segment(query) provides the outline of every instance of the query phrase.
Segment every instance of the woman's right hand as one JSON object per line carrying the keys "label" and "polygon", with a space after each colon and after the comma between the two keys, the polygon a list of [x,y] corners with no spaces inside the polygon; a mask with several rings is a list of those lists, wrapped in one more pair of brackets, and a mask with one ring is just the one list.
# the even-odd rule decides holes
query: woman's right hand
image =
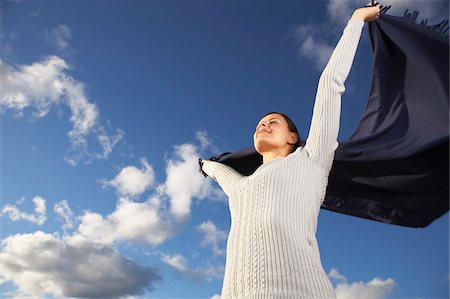
{"label": "woman's right hand", "polygon": [[199,158],[199,172],[205,176],[203,177],[207,177],[208,175],[203,171],[203,167],[204,161],[203,159]]}
{"label": "woman's right hand", "polygon": [[372,7],[371,3],[368,3],[368,6],[356,9],[353,14],[351,18],[352,19],[360,19],[366,22],[370,22],[375,20],[379,17],[380,13],[380,9],[379,4],[380,3],[376,2],[375,3]]}

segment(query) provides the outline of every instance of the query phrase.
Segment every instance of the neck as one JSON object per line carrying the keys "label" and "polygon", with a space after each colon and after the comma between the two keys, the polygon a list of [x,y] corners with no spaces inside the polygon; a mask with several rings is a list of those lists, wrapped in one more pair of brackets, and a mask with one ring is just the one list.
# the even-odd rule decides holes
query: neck
{"label": "neck", "polygon": [[283,158],[289,155],[289,151],[267,151],[269,152],[264,152],[260,154],[263,156],[263,163],[265,163],[275,158]]}

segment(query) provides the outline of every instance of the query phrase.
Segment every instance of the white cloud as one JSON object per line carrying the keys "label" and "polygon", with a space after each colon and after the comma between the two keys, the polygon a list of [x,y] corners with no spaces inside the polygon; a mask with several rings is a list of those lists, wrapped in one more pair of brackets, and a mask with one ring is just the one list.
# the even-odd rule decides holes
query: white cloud
{"label": "white cloud", "polygon": [[349,284],[338,284],[336,287],[336,294],[338,299],[355,299],[359,298],[372,299],[378,299],[383,298],[393,290],[395,286],[395,281],[390,278],[383,280],[379,278],[375,278],[370,281],[366,283],[362,282],[356,282]]}
{"label": "white cloud", "polygon": [[186,265],[186,260],[183,256],[178,254],[176,255],[170,255],[162,254],[162,261],[176,269],[183,272],[188,271],[188,269]]}
{"label": "white cloud", "polygon": [[343,282],[345,283],[347,282],[347,278],[341,274],[339,273],[337,268],[332,268],[328,274],[329,277],[339,282]]}
{"label": "white cloud", "polygon": [[104,244],[111,244],[122,241],[129,242],[137,242],[146,243],[155,246],[159,245],[173,235],[173,228],[171,222],[160,209],[161,205],[160,201],[157,197],[153,197],[142,203],[134,202],[125,197],[119,200],[115,211],[111,214],[105,217],[97,213],[90,212],[86,212],[79,218],[80,224],[78,228],[78,232],[85,237],[92,241]]}
{"label": "white cloud", "polygon": [[337,299],[357,299],[361,298],[370,299],[382,299],[391,292],[396,287],[396,283],[394,279],[390,278],[384,280],[378,277],[374,278],[368,282],[358,282],[348,283],[346,277],[339,273],[336,268],[332,268],[328,274],[329,277],[338,281],[335,288]]}
{"label": "white cloud", "polygon": [[[102,186],[112,186],[123,196],[119,200],[115,211],[107,216],[103,216],[97,213],[87,211],[79,218],[80,224],[78,228],[78,232],[92,241],[108,244],[120,242],[138,242],[145,243],[155,246],[159,245],[175,234],[181,228],[179,219],[185,219],[189,216],[191,204],[194,197],[199,199],[210,198],[217,198],[224,193],[213,187],[211,179],[205,179],[198,171],[198,160],[197,145],[187,143],[175,147],[175,156],[177,160],[173,159],[167,161],[167,177],[164,184],[154,185],[155,175],[152,167],[145,159],[141,159],[142,167],[126,166],[110,181],[101,180]],[[200,230],[205,234],[204,241],[205,246],[212,246],[212,250],[217,254],[223,254],[223,249],[219,248],[218,243],[226,237],[224,232],[217,230],[213,224],[207,223],[200,226]],[[132,200],[146,191],[151,190],[155,193],[145,202],[136,202]],[[206,139],[207,135],[204,131],[201,135]]]}
{"label": "white cloud", "polygon": [[64,230],[73,228],[73,213],[68,204],[67,200],[63,199],[65,200],[58,202],[54,205],[54,211],[58,216],[58,217],[63,223],[63,228]]}
{"label": "white cloud", "polygon": [[178,273],[196,282],[209,281],[213,280],[215,278],[219,279],[223,278],[225,268],[223,265],[215,266],[199,267],[192,269],[187,266],[187,261],[182,255],[178,254],[172,255],[168,255],[161,252],[161,260],[165,263],[170,266]]}
{"label": "white cloud", "polygon": [[220,247],[219,245],[222,241],[226,240],[227,236],[226,232],[218,229],[214,223],[210,221],[206,221],[196,227],[197,230],[203,233],[203,238],[201,244],[203,246],[211,246],[211,249],[215,255],[225,255],[225,249]]}
{"label": "white cloud", "polygon": [[299,46],[298,53],[300,57],[305,58],[313,62],[314,62],[314,67],[319,70],[323,69],[330,57],[333,50],[333,48],[328,42],[321,32],[322,29],[316,26],[312,25],[300,25],[295,29],[294,36]]}
{"label": "white cloud", "polygon": [[64,88],[67,96],[66,102],[70,109],[72,114],[70,118],[73,126],[72,130],[67,133],[73,145],[77,147],[85,147],[86,143],[85,137],[91,130],[97,122],[99,113],[97,107],[86,98],[84,91],[84,84],[76,81],[71,78],[67,78]]}
{"label": "white cloud", "polygon": [[166,180],[164,186],[165,193],[170,197],[171,207],[171,213],[179,220],[185,219],[189,216],[193,197],[200,199],[221,197],[221,194],[212,186],[212,180],[204,178],[198,171],[199,167],[198,160],[200,156],[195,145],[187,143],[175,147],[175,158],[167,160],[166,173]]}
{"label": "white cloud", "polygon": [[19,205],[25,202],[25,197],[22,197],[15,202]]}
{"label": "white cloud", "polygon": [[[344,27],[346,23],[352,15],[353,11],[362,6],[370,2],[369,0],[364,3],[359,0],[348,0],[332,1],[330,0],[327,4],[327,16],[328,20],[335,24],[344,25]],[[383,6],[388,1],[383,1]]]}
{"label": "white cloud", "polygon": [[51,106],[59,103],[64,92],[65,78],[64,71],[69,68],[68,64],[62,59],[55,56],[49,56],[46,60],[29,65],[20,66],[17,71],[3,61],[0,62],[0,82],[2,87],[0,91],[0,109],[11,109],[15,111],[17,116],[21,116],[25,108],[31,107],[36,110],[32,113],[36,117],[44,117],[49,111]]}
{"label": "white cloud", "polygon": [[65,55],[70,55],[75,53],[75,48],[71,45],[70,40],[72,37],[72,32],[70,28],[66,25],[60,24],[51,30],[50,34],[48,36],[48,40],[51,44],[55,46],[57,52],[58,52]]}
{"label": "white cloud", "polygon": [[[62,200],[54,205],[54,212],[63,223],[63,229],[72,228],[77,222],[78,226],[72,236],[59,237],[39,232],[33,234],[12,236],[3,240],[3,246],[0,252],[0,269],[6,267],[5,273],[0,274],[0,281],[14,283],[18,289],[13,295],[25,297],[48,294],[57,297],[108,297],[133,296],[151,285],[156,280],[145,273],[154,273],[148,268],[141,267],[121,256],[109,246],[122,242],[146,244],[157,247],[180,231],[182,227],[170,210],[170,206],[177,198],[169,198],[172,193],[167,193],[167,184],[155,185],[153,168],[142,158],[140,167],[128,166],[119,171],[112,180],[105,183],[113,186],[122,194],[129,194],[119,198],[116,208],[112,213],[105,216],[91,211],[86,211],[74,221],[74,216],[67,200]],[[197,145],[187,143],[176,147],[176,160],[169,160],[167,172],[181,180],[195,183],[198,190],[184,189],[189,197],[189,206],[194,196],[202,199],[209,195],[216,196],[220,193],[210,185],[212,180],[204,178],[198,171]],[[224,265],[208,265],[201,267],[189,268],[184,257],[176,255],[163,255],[163,262],[168,264],[178,273],[196,282],[208,281],[215,278],[223,279]],[[211,247],[216,254],[224,253],[218,244],[226,237],[224,232],[218,230],[212,222],[204,222],[198,226],[198,230],[204,234],[202,244]],[[31,215],[7,207],[6,211],[17,218],[36,219],[43,213],[45,216],[45,206],[36,199],[35,215]],[[154,194],[143,202],[132,201],[131,195],[139,195],[153,187]],[[173,188],[177,187],[175,179]],[[126,280],[126,275],[132,275]],[[181,185],[182,190],[187,186]],[[111,271],[111,277],[107,276]]]}
{"label": "white cloud", "polygon": [[151,290],[160,277],[157,270],[149,267],[143,267],[122,256],[115,250],[100,244],[93,243],[79,236],[62,239],[39,231],[32,234],[18,234],[7,238],[2,241],[2,247],[0,253],[0,265],[2,269],[1,275],[3,280],[13,282],[18,288],[17,293],[24,297],[41,297],[48,295],[63,297],[98,298],[102,297],[117,298],[121,296],[142,294],[146,290]]}
{"label": "white cloud", "polygon": [[212,299],[221,299],[221,296],[217,294],[216,294],[211,297],[209,298]]}
{"label": "white cloud", "polygon": [[134,166],[128,166],[123,168],[115,177],[115,178],[109,181],[102,180],[103,186],[111,186],[115,188],[120,194],[125,195],[136,196],[141,194],[153,185],[155,178],[155,174],[153,168],[148,163],[145,159],[141,159],[141,163],[143,167],[140,169]]}
{"label": "white cloud", "polygon": [[102,132],[98,134],[97,138],[104,152],[96,154],[97,159],[106,159],[112,151],[115,146],[124,138],[124,131],[121,129],[117,129],[115,135],[108,135],[102,128]]}
{"label": "white cloud", "polygon": [[[67,104],[71,112],[70,120],[73,128],[67,134],[71,142],[70,155],[65,159],[70,165],[77,165],[81,160],[105,159],[117,143],[123,136],[123,131],[118,130],[116,136],[108,136],[103,126],[98,123],[99,113],[97,106],[87,98],[84,84],[74,79],[65,72],[71,68],[62,58],[55,56],[50,56],[42,61],[20,66],[16,69],[4,62],[0,61],[0,103],[0,113],[10,110],[14,112],[15,117],[23,117],[25,109],[32,109],[32,116],[38,118],[46,116],[52,107],[61,103]],[[88,144],[87,137],[91,134],[96,134],[102,150],[102,154],[93,154],[88,151]]]}
{"label": "white cloud", "polygon": [[207,132],[203,130],[200,130],[196,132],[196,138],[200,143],[200,149],[203,150],[204,150],[212,145],[212,143],[208,136]]}
{"label": "white cloud", "polygon": [[0,215],[2,216],[6,215],[13,221],[17,221],[22,220],[31,222],[38,225],[43,225],[46,220],[46,204],[45,199],[39,196],[35,196],[32,200],[35,206],[34,210],[34,214],[28,213],[21,211],[16,205],[6,204],[2,209]]}

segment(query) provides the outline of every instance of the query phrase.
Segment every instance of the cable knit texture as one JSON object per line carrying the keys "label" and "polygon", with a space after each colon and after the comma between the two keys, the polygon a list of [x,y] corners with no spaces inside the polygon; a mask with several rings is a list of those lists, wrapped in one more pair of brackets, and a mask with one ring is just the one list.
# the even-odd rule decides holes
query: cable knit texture
{"label": "cable knit texture", "polygon": [[305,145],[286,157],[273,159],[263,164],[251,176],[243,176],[232,168],[217,162],[204,160],[203,170],[219,184],[229,198],[229,206],[231,217],[231,226],[227,242],[226,264],[221,299],[233,298],[336,298],[335,291],[322,265],[316,236],[317,222],[321,205],[324,199],[330,171],[338,143],[337,138],[339,129],[341,105],[341,97],[345,90],[344,83],[350,71],[365,21],[350,18],[332,55],[319,80],[310,129]]}

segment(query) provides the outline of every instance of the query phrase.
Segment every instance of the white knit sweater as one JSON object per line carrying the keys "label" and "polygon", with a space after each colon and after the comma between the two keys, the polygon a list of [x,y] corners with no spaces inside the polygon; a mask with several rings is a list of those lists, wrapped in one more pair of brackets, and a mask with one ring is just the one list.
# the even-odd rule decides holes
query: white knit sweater
{"label": "white knit sweater", "polygon": [[341,97],[345,90],[344,83],[350,71],[365,21],[357,19],[350,19],[325,69],[320,77],[309,134],[304,147],[300,147],[293,153],[284,158],[276,158],[263,164],[250,176],[243,176],[230,167],[214,161],[204,160],[203,170],[219,184],[229,198],[229,207],[232,221],[226,247],[226,264],[221,299],[233,298],[336,298],[334,289],[322,266],[316,234],[319,211],[324,199],[329,175],[338,143],[337,139],[340,121]]}

